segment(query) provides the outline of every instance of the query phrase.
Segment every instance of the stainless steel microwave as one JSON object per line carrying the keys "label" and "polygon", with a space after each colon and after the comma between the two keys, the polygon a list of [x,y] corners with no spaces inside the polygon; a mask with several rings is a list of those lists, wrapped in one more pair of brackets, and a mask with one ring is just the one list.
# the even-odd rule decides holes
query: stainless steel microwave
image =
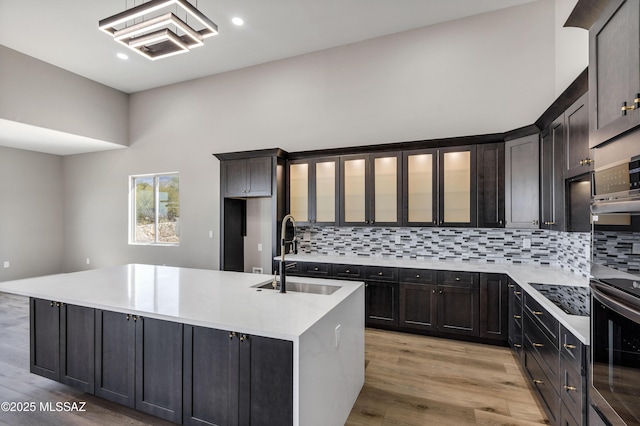
{"label": "stainless steel microwave", "polygon": [[640,214],[640,155],[625,161],[596,169],[593,175],[591,210],[593,215],[604,214]]}

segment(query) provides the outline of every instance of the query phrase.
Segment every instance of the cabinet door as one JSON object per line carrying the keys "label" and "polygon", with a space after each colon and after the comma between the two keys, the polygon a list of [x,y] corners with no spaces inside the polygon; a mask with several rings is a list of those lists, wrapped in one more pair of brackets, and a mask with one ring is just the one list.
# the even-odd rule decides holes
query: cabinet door
{"label": "cabinet door", "polygon": [[442,332],[452,333],[473,336],[479,336],[479,294],[477,288],[469,288],[453,286],[438,286],[438,303],[437,307],[438,323],[438,330]]}
{"label": "cabinet door", "polygon": [[272,157],[259,157],[246,160],[247,164],[246,168],[247,172],[247,195],[253,197],[272,196]]}
{"label": "cabinet door", "polygon": [[398,288],[398,283],[373,281],[367,281],[365,291],[365,312],[367,325],[376,325],[396,326],[398,322],[397,308],[398,298],[397,292]]}
{"label": "cabinet door", "polygon": [[184,410],[183,425],[225,425],[238,424],[238,379],[239,369],[238,346],[239,338],[233,333],[209,328],[189,326],[185,325],[184,348]]}
{"label": "cabinet door", "polygon": [[290,162],[289,166],[288,181],[288,193],[289,207],[288,211],[295,219],[298,224],[310,223],[312,221],[311,208],[311,181],[310,176],[313,165],[307,161],[302,162]]}
{"label": "cabinet door", "polygon": [[436,307],[437,289],[437,285],[400,283],[399,286],[399,305],[399,325],[402,327],[424,330],[436,330],[437,324]]}
{"label": "cabinet door", "polygon": [[[636,0],[612,0],[589,31],[590,42],[589,69],[590,125],[591,129],[590,140],[590,148],[598,145],[640,124],[640,100],[638,95],[640,91],[640,2]],[[625,111],[622,107],[635,108]]]}
{"label": "cabinet door", "polygon": [[467,227],[476,225],[476,147],[471,147],[439,148],[439,224],[444,226]]}
{"label": "cabinet door", "polygon": [[503,143],[497,143],[495,144],[485,144],[477,146],[477,195],[478,217],[478,227],[500,228],[504,227],[505,212],[505,164],[504,149],[505,147]]}
{"label": "cabinet door", "polygon": [[437,150],[408,151],[403,154],[403,223],[407,226],[429,226],[437,224],[437,200],[436,196],[437,192],[437,178],[436,169]]}
{"label": "cabinet door", "polygon": [[136,383],[136,409],[176,423],[182,423],[182,411],[183,325],[179,323],[154,319],[138,317],[136,324],[136,367],[135,371]]}
{"label": "cabinet door", "polygon": [[370,174],[369,170],[370,166],[367,156],[343,156],[340,161],[340,221],[340,225],[360,225],[369,224],[369,219],[370,191],[368,191],[367,178]]}
{"label": "cabinet door", "polygon": [[289,172],[288,176],[289,182],[289,213],[295,218],[297,223],[304,224],[313,224],[317,223],[326,225],[335,224],[338,216],[338,166],[339,162],[337,158],[327,158],[323,159],[291,161],[289,165]]}
{"label": "cabinet door", "polygon": [[61,382],[75,387],[90,394],[94,394],[95,358],[94,344],[95,328],[95,309],[81,306],[62,304],[60,308],[60,376]]}
{"label": "cabinet door", "polygon": [[588,94],[585,94],[568,109],[565,113],[566,134],[565,141],[565,149],[566,155],[565,160],[564,179],[574,177],[589,172],[592,161],[590,157],[589,142],[589,124],[588,101]]}
{"label": "cabinet door", "polygon": [[541,227],[545,229],[560,230],[564,230],[564,181],[563,177],[564,149],[564,116],[561,116],[553,122],[547,132],[544,133],[541,140],[541,202],[541,214],[542,222]]}
{"label": "cabinet door", "polygon": [[30,298],[30,372],[57,381],[60,377],[60,326],[59,303],[42,299]]}
{"label": "cabinet door", "polygon": [[502,341],[507,341],[508,335],[508,279],[505,275],[499,274],[489,274],[481,273],[480,278],[480,337]]}
{"label": "cabinet door", "polygon": [[110,311],[97,310],[95,322],[95,395],[131,408],[135,408],[135,325],[134,316]]}
{"label": "cabinet door", "polygon": [[539,154],[539,136],[536,134],[506,142],[505,147],[505,218],[506,222],[505,227],[510,228],[533,229],[539,228]]}
{"label": "cabinet door", "polygon": [[240,340],[239,411],[239,424],[256,426],[293,425],[293,342],[257,336],[240,335]]}
{"label": "cabinet door", "polygon": [[247,165],[246,160],[227,160],[220,163],[223,170],[222,174],[225,180],[225,190],[224,197],[246,197],[247,193],[247,172],[246,167]]}
{"label": "cabinet door", "polygon": [[399,153],[391,154],[376,154],[370,156],[371,166],[371,194],[370,198],[371,202],[370,224],[376,224],[376,226],[395,226],[401,223],[402,194],[401,169],[402,161]]}

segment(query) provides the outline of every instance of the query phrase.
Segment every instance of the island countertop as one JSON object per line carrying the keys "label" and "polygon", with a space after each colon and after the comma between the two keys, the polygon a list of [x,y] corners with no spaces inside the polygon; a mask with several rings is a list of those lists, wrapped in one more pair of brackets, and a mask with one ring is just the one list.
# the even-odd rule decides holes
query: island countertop
{"label": "island countertop", "polygon": [[295,292],[280,293],[274,290],[261,290],[254,287],[272,281],[269,275],[137,264],[130,264],[114,267],[10,281],[0,283],[0,291],[15,294],[66,303],[207,327],[288,340],[295,340],[364,283],[296,277],[296,281],[341,286],[339,290],[330,295],[323,295]]}

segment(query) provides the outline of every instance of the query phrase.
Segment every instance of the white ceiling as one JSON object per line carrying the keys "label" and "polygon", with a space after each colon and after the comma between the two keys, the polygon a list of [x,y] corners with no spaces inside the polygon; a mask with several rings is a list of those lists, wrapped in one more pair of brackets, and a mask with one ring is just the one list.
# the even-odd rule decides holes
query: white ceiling
{"label": "white ceiling", "polygon": [[[0,44],[121,91],[131,93],[316,51],[531,2],[536,0],[188,0],[219,26],[219,35],[206,39],[205,45],[187,53],[155,61],[151,61],[128,50],[98,29],[98,21],[139,4],[144,0],[0,0]],[[114,148],[109,144],[75,136],[0,120],[0,145],[64,155]],[[239,28],[230,22],[234,16],[242,17],[246,24]],[[118,52],[128,53],[128,61],[116,58]]]}

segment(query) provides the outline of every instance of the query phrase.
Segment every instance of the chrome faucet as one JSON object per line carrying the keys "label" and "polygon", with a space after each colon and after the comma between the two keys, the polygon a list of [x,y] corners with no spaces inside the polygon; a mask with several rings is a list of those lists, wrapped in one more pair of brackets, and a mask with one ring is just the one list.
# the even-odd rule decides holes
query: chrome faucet
{"label": "chrome faucet", "polygon": [[[286,293],[286,271],[287,267],[285,263],[285,250],[286,244],[291,243],[293,249],[293,253],[297,255],[297,246],[296,227],[296,223],[294,218],[289,214],[283,218],[281,228],[281,252],[280,275],[280,293]],[[288,241],[286,239],[286,225],[288,221],[291,221],[293,226],[293,236],[292,240]]]}

